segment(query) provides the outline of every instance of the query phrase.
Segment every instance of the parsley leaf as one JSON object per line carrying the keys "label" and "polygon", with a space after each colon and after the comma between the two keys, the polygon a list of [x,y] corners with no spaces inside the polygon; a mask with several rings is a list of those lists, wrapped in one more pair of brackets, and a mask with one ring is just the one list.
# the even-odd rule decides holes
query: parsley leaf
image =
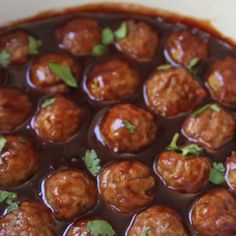
{"label": "parsley leaf", "polygon": [[92,50],[92,55],[96,57],[102,56],[107,53],[107,47],[105,45],[101,44],[98,44],[94,46]]}
{"label": "parsley leaf", "polygon": [[131,134],[135,133],[136,129],[136,126],[127,120],[123,120],[124,127],[128,129]]}
{"label": "parsley leaf", "polygon": [[208,109],[210,109],[215,112],[220,112],[220,108],[221,109],[217,104],[207,104],[205,105],[194,112],[191,114],[194,116],[196,116],[204,112]]}
{"label": "parsley leaf", "polygon": [[158,65],[157,70],[167,70],[173,67],[172,65],[168,64],[164,64],[159,66]]}
{"label": "parsley leaf", "polygon": [[0,51],[0,65],[5,66],[7,66],[10,62],[10,55],[7,50],[4,50]]}
{"label": "parsley leaf", "polygon": [[151,227],[146,227],[141,234],[141,236],[148,236],[148,234],[151,229]]}
{"label": "parsley leaf", "polygon": [[179,135],[180,134],[176,133],[173,138],[170,144],[167,149],[173,151],[181,152],[181,154],[185,156],[190,154],[191,155],[200,155],[202,153],[203,149],[204,148],[202,148],[196,144],[192,144],[185,146],[182,147],[177,145],[177,141],[179,137]]}
{"label": "parsley leaf", "polygon": [[6,202],[5,203],[8,205],[7,209],[7,213],[9,213],[19,208],[18,204],[14,201],[17,199],[17,194],[13,192],[3,191],[5,190],[0,190],[0,203]]}
{"label": "parsley leaf", "polygon": [[224,182],[225,182],[225,176],[224,178],[225,172],[225,168],[223,164],[224,163],[218,163],[214,162],[212,165],[210,174],[209,179],[209,181],[216,185],[221,184]]}
{"label": "parsley leaf", "polygon": [[48,65],[49,69],[57,76],[67,85],[71,87],[77,87],[77,83],[73,75],[70,67],[62,65],[57,63],[49,62]]}
{"label": "parsley leaf", "polygon": [[50,106],[55,103],[56,99],[55,97],[51,97],[53,98],[49,98],[43,101],[41,105],[42,108],[46,108],[46,107]]}
{"label": "parsley leaf", "polygon": [[87,150],[85,153],[85,157],[83,158],[85,162],[85,164],[90,173],[94,176],[97,176],[101,169],[100,163],[100,159],[99,159],[95,150]]}
{"label": "parsley leaf", "polygon": [[118,40],[122,39],[126,37],[128,32],[126,31],[128,31],[126,22],[123,22],[120,26],[114,33],[116,40]]}
{"label": "parsley leaf", "polygon": [[110,224],[107,221],[103,220],[92,220],[87,223],[87,231],[93,236],[115,236],[116,234],[114,230]]}
{"label": "parsley leaf", "polygon": [[2,136],[0,136],[0,152],[2,152],[7,142],[7,140]]}
{"label": "parsley leaf", "polygon": [[18,209],[19,209],[19,205],[15,202],[11,202],[13,203],[11,204],[7,207],[7,213],[13,212],[14,211]]}
{"label": "parsley leaf", "polygon": [[39,51],[39,49],[42,44],[41,40],[39,40],[31,36],[28,37],[29,42],[28,45],[29,53],[33,55],[38,53]]}
{"label": "parsley leaf", "polygon": [[114,35],[112,30],[108,27],[106,29],[105,27],[102,31],[102,44],[107,45],[109,45],[113,43],[114,39]]}
{"label": "parsley leaf", "polygon": [[188,66],[187,66],[189,70],[191,70],[199,63],[199,59],[195,57],[196,58],[192,58],[188,64]]}

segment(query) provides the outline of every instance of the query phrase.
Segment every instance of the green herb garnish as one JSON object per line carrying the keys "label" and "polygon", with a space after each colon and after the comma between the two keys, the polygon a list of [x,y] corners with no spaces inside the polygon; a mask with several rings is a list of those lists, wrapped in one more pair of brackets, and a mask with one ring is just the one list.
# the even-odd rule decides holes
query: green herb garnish
{"label": "green herb garnish", "polygon": [[128,129],[131,134],[135,133],[136,129],[136,126],[127,120],[123,120],[124,127]]}
{"label": "green herb garnish", "polygon": [[114,39],[114,34],[112,30],[111,29],[107,27],[108,28],[104,28],[102,31],[102,44],[107,45],[109,45],[113,43]]}
{"label": "green herb garnish", "polygon": [[197,58],[192,58],[189,63],[188,65],[188,69],[191,70],[199,63],[199,59]]}
{"label": "green herb garnish", "polygon": [[173,67],[172,65],[168,64],[164,64],[159,66],[158,65],[157,70],[167,70]]}
{"label": "green herb garnish", "polygon": [[0,190],[0,203],[6,202],[5,203],[8,205],[7,209],[7,213],[9,213],[19,208],[18,204],[14,201],[17,199],[17,194],[13,192],[3,191],[5,190]]}
{"label": "green herb garnish", "polygon": [[41,40],[39,40],[31,36],[28,37],[29,42],[28,45],[29,53],[33,55],[38,53],[39,51],[39,49],[42,44]]}
{"label": "green herb garnish", "polygon": [[120,26],[114,33],[116,40],[120,40],[126,37],[128,32],[127,25],[126,21],[125,23],[124,21]]}
{"label": "green herb garnish", "polygon": [[220,108],[221,109],[218,105],[214,104],[207,104],[205,105],[194,112],[191,114],[194,116],[196,116],[204,112],[208,109],[210,109],[215,112],[220,112]]}
{"label": "green herb garnish", "polygon": [[10,62],[10,55],[7,50],[2,50],[0,53],[0,65],[5,66],[7,66]]}
{"label": "green herb garnish", "polygon": [[92,55],[96,57],[102,56],[107,53],[107,46],[106,46],[102,44],[98,44],[94,46],[92,50]]}
{"label": "green herb garnish", "polygon": [[216,185],[221,184],[225,182],[225,176],[224,178],[225,172],[225,168],[223,164],[222,163],[218,163],[214,162],[212,165],[210,174],[209,179],[209,181]]}
{"label": "green herb garnish", "polygon": [[46,107],[50,106],[55,103],[56,99],[55,97],[51,97],[53,98],[49,98],[43,101],[41,105],[42,108],[46,108]]}
{"label": "green herb garnish", "polygon": [[2,136],[0,136],[0,152],[2,152],[7,142],[7,140]]}
{"label": "green herb garnish", "polygon": [[49,62],[48,65],[49,69],[57,76],[67,85],[71,87],[77,87],[77,83],[73,75],[70,67],[62,65],[63,64],[52,63],[54,62]]}
{"label": "green herb garnish", "polygon": [[146,227],[142,233],[141,232],[141,236],[148,236],[148,234],[151,229],[151,227]]}
{"label": "green herb garnish", "polygon": [[176,133],[173,138],[170,144],[167,149],[173,151],[181,152],[181,154],[185,156],[190,154],[191,155],[199,155],[203,152],[203,148],[200,147],[196,144],[192,144],[185,146],[182,147],[177,145],[178,137],[179,139],[179,135],[180,134]]}
{"label": "green herb garnish", "polygon": [[101,169],[100,163],[100,159],[99,159],[97,154],[95,150],[87,150],[85,153],[85,157],[83,158],[85,162],[85,164],[90,173],[94,176],[97,176]]}
{"label": "green herb garnish", "polygon": [[19,205],[15,202],[11,202],[13,203],[7,207],[7,213],[13,212],[14,211],[18,209],[19,209]]}
{"label": "green herb garnish", "polygon": [[87,229],[88,233],[89,233],[93,236],[115,236],[116,234],[114,230],[110,224],[107,221],[103,220],[92,220],[87,223]]}

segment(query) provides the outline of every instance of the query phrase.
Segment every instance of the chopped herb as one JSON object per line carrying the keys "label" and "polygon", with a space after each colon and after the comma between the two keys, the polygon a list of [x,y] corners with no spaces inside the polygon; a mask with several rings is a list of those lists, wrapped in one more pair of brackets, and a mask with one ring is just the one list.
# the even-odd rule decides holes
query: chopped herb
{"label": "chopped herb", "polygon": [[7,209],[7,213],[9,213],[19,208],[18,204],[14,201],[17,199],[17,194],[13,192],[3,191],[5,190],[0,190],[0,203],[6,202],[5,203],[8,205]]}
{"label": "chopped herb", "polygon": [[48,65],[49,69],[57,76],[67,85],[71,87],[77,87],[77,83],[73,75],[70,67],[62,65],[63,64],[52,63],[54,62],[49,62]]}
{"label": "chopped herb", "polygon": [[49,98],[43,101],[41,105],[42,108],[46,108],[46,107],[50,106],[55,103],[56,99],[55,97],[51,97],[53,98]]}
{"label": "chopped herb", "polygon": [[85,156],[84,158],[85,164],[90,173],[94,176],[97,176],[101,169],[100,163],[100,159],[99,159],[95,150],[88,150],[85,152]]}
{"label": "chopped herb", "polygon": [[39,40],[31,36],[28,37],[29,41],[28,48],[29,49],[29,53],[33,55],[38,53],[39,51],[39,49],[42,44],[41,40]]}
{"label": "chopped herb", "polygon": [[128,129],[131,134],[135,133],[136,129],[136,126],[127,120],[123,120],[124,127]]}
{"label": "chopped herb", "polygon": [[159,66],[158,65],[157,70],[167,70],[173,67],[172,65],[168,64],[164,64]]}
{"label": "chopped herb", "polygon": [[107,45],[109,45],[113,43],[114,39],[114,35],[113,31],[109,28],[107,27],[108,28],[104,28],[102,32],[102,44]]}
{"label": "chopped herb", "polygon": [[199,63],[199,59],[195,57],[196,58],[192,58],[189,63],[188,66],[189,70],[191,70]]}
{"label": "chopped herb", "polygon": [[196,144],[192,144],[185,146],[182,147],[177,145],[178,137],[179,139],[179,135],[180,134],[176,133],[173,138],[170,144],[167,149],[173,151],[181,152],[183,156],[184,155],[185,156],[190,154],[191,155],[200,155],[202,153],[203,149],[203,148],[200,147]]}
{"label": "chopped herb", "polygon": [[225,181],[224,174],[225,176],[225,168],[223,164],[222,163],[218,163],[214,162],[212,165],[210,175],[209,177],[209,181],[216,185],[224,183]]}
{"label": "chopped herb", "polygon": [[7,140],[2,136],[0,136],[0,152],[2,152],[7,142]]}
{"label": "chopped herb", "polygon": [[7,50],[2,50],[0,53],[0,65],[5,66],[7,66],[10,62],[10,55]]}
{"label": "chopped herb", "polygon": [[115,236],[116,234],[114,230],[110,224],[107,221],[103,220],[92,220],[87,223],[87,229],[88,233],[89,233],[93,236]]}
{"label": "chopped herb", "polygon": [[127,26],[126,22],[123,22],[120,26],[114,33],[116,40],[118,40],[122,39],[126,37],[128,32],[127,33],[128,29],[127,31]]}
{"label": "chopped herb", "polygon": [[214,104],[207,104],[205,105],[194,112],[191,114],[194,116],[196,116],[204,112],[208,109],[210,109],[215,112],[220,112],[220,108],[221,109],[218,105]]}
{"label": "chopped herb", "polygon": [[15,202],[11,202],[13,203],[7,207],[7,213],[13,212],[14,211],[18,209],[19,209],[19,205]]}
{"label": "chopped herb", "polygon": [[92,55],[96,57],[102,56],[107,53],[107,47],[105,45],[101,44],[98,44],[94,46],[92,50]]}
{"label": "chopped herb", "polygon": [[146,227],[142,233],[141,236],[148,236],[149,232],[151,229],[150,227]]}

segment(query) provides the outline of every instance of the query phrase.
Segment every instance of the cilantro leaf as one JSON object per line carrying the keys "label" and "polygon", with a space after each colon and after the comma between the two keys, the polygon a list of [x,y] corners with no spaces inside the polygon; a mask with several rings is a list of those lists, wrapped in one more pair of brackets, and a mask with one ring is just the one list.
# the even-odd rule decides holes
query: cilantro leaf
{"label": "cilantro leaf", "polygon": [[17,194],[13,192],[3,191],[5,190],[0,190],[0,203],[4,203],[2,202],[11,200],[12,201],[16,199],[17,198]]}
{"label": "cilantro leaf", "polygon": [[71,87],[77,87],[77,82],[74,77],[72,73],[71,68],[67,66],[65,66],[61,64],[50,62],[48,64],[49,69],[57,76],[67,85]]}
{"label": "cilantro leaf", "polygon": [[13,203],[8,206],[6,212],[7,210],[7,213],[13,212],[14,211],[18,209],[19,209],[19,205],[15,202],[11,202]]}
{"label": "cilantro leaf", "polygon": [[0,51],[0,65],[5,66],[7,66],[10,62],[10,55],[7,50],[4,50]]}
{"label": "cilantro leaf", "polygon": [[87,223],[87,231],[93,236],[115,236],[116,234],[114,230],[110,224],[107,221],[103,220],[92,220]]}
{"label": "cilantro leaf", "polygon": [[143,231],[141,235],[142,236],[148,236],[148,234],[151,229],[151,227],[146,227]]}
{"label": "cilantro leaf", "polygon": [[91,53],[92,53],[93,56],[97,57],[102,56],[107,53],[107,46],[106,46],[102,44],[98,44],[94,46]]}
{"label": "cilantro leaf", "polygon": [[158,65],[157,70],[167,70],[173,67],[172,65],[168,64],[164,64],[159,66]]}
{"label": "cilantro leaf", "polygon": [[199,59],[195,57],[196,58],[192,58],[188,64],[188,66],[186,66],[190,69],[188,70],[192,70],[199,62]]}
{"label": "cilantro leaf", "polygon": [[100,163],[100,159],[99,159],[95,150],[88,150],[85,152],[85,156],[84,158],[85,164],[90,173],[94,176],[97,176],[101,169]]}
{"label": "cilantro leaf", "polygon": [[55,103],[56,99],[55,97],[51,97],[53,98],[49,98],[43,101],[41,105],[42,108],[46,108],[46,107],[50,106]]}
{"label": "cilantro leaf", "polygon": [[204,112],[209,109],[210,109],[215,112],[220,112],[221,108],[216,104],[207,104],[205,105],[194,112],[191,114],[194,116],[196,116]]}
{"label": "cilantro leaf", "polygon": [[225,172],[225,168],[223,164],[224,163],[218,163],[214,162],[212,165],[210,174],[209,179],[209,181],[216,185],[221,184],[225,182],[225,176],[224,178]]}
{"label": "cilantro leaf", "polygon": [[39,49],[42,44],[41,40],[39,40],[31,36],[28,37],[29,42],[28,45],[29,53],[33,55],[38,53],[39,51]]}
{"label": "cilantro leaf", "polygon": [[0,136],[0,152],[2,152],[7,142],[7,140],[2,136]]}
{"label": "cilantro leaf", "polygon": [[114,39],[114,35],[112,30],[108,27],[106,29],[105,27],[102,31],[102,44],[107,45],[109,45],[113,43]]}
{"label": "cilantro leaf", "polygon": [[135,133],[136,129],[136,126],[127,120],[123,120],[124,127],[128,129],[131,134]]}
{"label": "cilantro leaf", "polygon": [[128,32],[127,25],[126,21],[125,23],[124,21],[120,26],[114,33],[116,40],[118,40],[122,39],[126,37]]}

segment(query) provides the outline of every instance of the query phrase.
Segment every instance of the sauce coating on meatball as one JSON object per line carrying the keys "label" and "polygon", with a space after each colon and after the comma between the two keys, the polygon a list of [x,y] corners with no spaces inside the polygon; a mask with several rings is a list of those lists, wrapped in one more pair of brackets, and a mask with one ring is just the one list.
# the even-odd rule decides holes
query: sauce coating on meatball
{"label": "sauce coating on meatball", "polygon": [[236,194],[236,153],[234,152],[232,152],[231,156],[229,156],[226,160],[226,173],[225,178],[227,182],[227,183],[233,192],[234,191]]}
{"label": "sauce coating on meatball", "polygon": [[123,213],[132,213],[137,211],[148,205],[152,201],[154,197],[154,190],[156,186],[156,182],[153,174],[149,168],[145,165],[140,162],[136,161],[121,161],[108,166],[100,173],[99,178],[99,188],[101,195],[106,203],[112,208]]}

